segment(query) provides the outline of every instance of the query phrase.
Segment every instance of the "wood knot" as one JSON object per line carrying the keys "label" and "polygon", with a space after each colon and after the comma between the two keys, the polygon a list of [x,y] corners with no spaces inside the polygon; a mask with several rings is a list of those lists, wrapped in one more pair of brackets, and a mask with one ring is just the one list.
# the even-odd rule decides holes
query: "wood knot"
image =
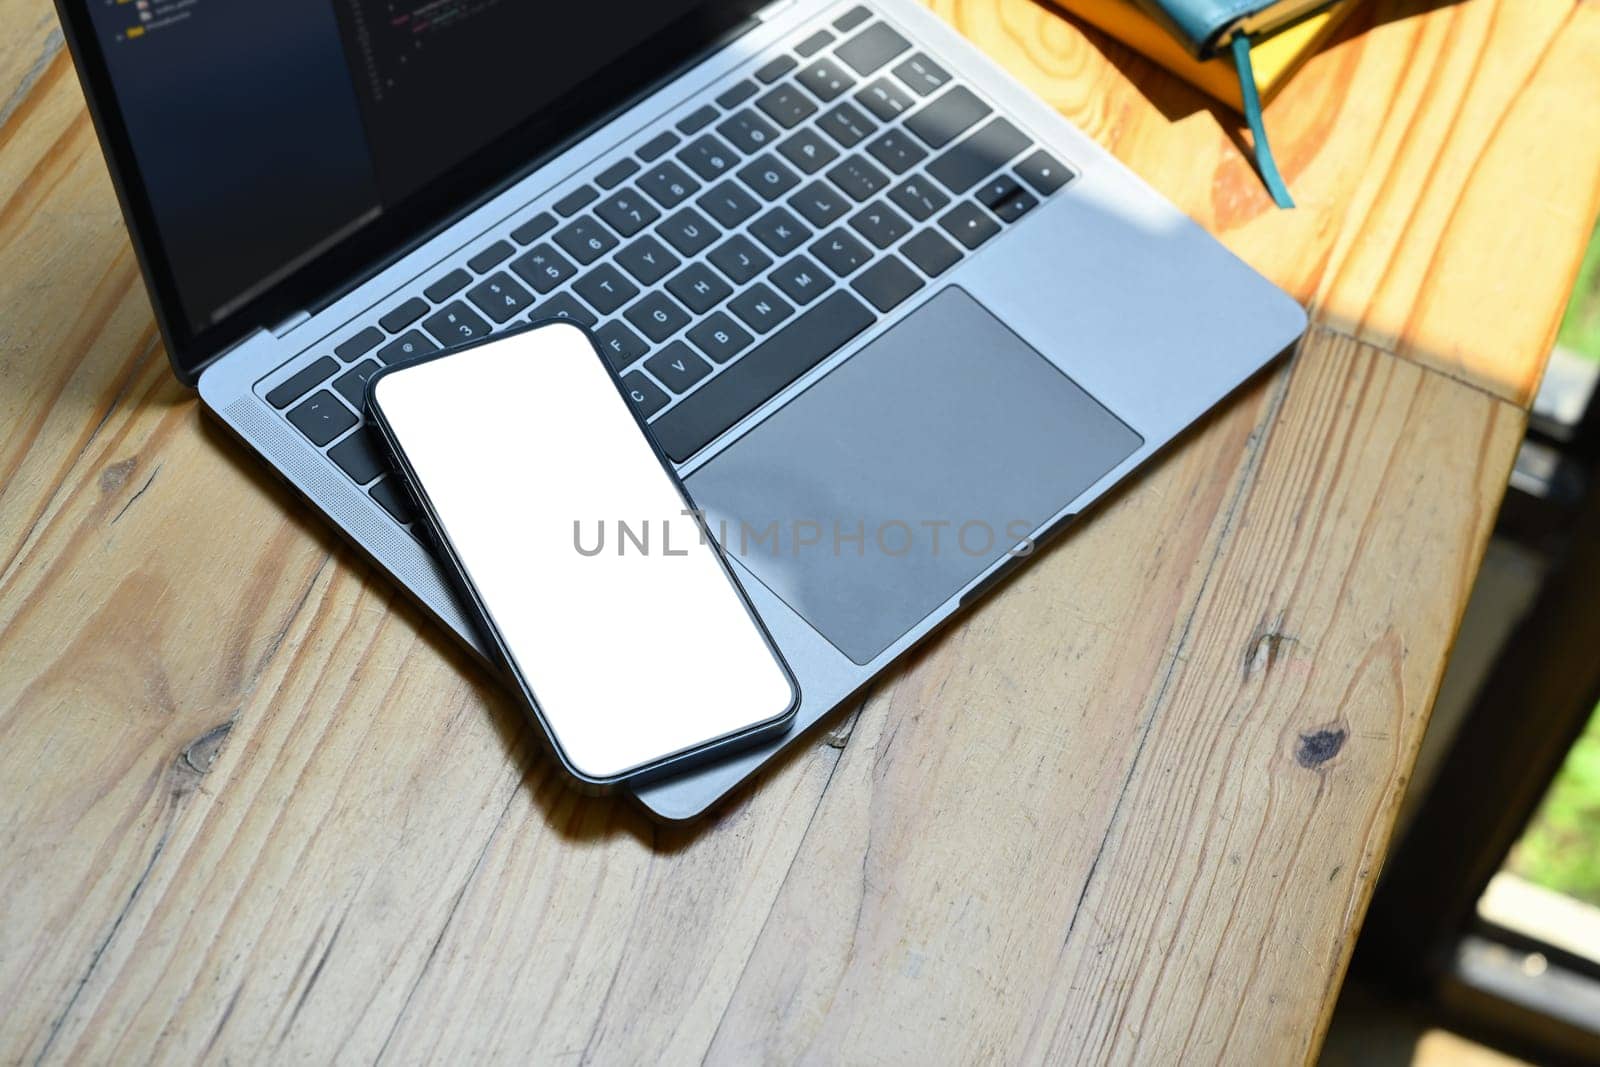
{"label": "wood knot", "polygon": [[1339,754],[1349,735],[1345,729],[1335,727],[1300,733],[1294,754],[1297,762],[1303,767],[1309,769],[1316,769]]}
{"label": "wood knot", "polygon": [[221,749],[233,726],[231,719],[211,728],[185,746],[180,753],[175,763],[173,791],[175,795],[186,794],[196,787],[200,778],[209,772],[219,756]]}
{"label": "wood knot", "polygon": [[136,466],[137,458],[131,456],[108,466],[101,474],[99,482],[102,493],[109,495],[117,492],[126,484]]}

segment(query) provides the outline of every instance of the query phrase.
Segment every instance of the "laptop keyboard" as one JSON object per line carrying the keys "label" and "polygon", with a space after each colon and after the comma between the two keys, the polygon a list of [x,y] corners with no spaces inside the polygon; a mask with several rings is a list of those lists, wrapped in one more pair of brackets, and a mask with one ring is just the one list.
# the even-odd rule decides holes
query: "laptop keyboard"
{"label": "laptop keyboard", "polygon": [[364,383],[381,368],[525,322],[561,316],[589,328],[665,453],[680,464],[1060,189],[1074,173],[889,24],[857,6],[694,104],[681,117],[473,252],[459,264],[443,264],[326,354],[313,352],[258,385],[268,403],[403,526],[415,518],[363,423]]}

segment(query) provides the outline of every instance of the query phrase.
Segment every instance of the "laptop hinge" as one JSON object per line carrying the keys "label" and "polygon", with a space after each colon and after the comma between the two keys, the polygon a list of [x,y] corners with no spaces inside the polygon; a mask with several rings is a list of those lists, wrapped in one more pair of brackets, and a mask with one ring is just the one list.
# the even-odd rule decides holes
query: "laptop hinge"
{"label": "laptop hinge", "polygon": [[297,326],[309,320],[311,316],[308,311],[302,310],[294,313],[269,329],[275,338],[281,338]]}
{"label": "laptop hinge", "polygon": [[775,0],[757,11],[754,16],[759,21],[764,23],[770,21],[783,11],[795,5],[800,0]]}

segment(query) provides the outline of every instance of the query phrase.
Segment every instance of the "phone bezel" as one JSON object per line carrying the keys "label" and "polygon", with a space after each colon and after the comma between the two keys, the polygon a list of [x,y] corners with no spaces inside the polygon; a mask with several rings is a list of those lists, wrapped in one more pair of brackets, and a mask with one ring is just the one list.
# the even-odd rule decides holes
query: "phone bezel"
{"label": "phone bezel", "polygon": [[[385,367],[367,380],[364,399],[366,410],[398,478],[418,511],[429,540],[455,588],[469,606],[501,669],[513,680],[553,754],[570,775],[591,789],[605,792],[617,786],[652,781],[782,734],[791,727],[803,698],[799,681],[734,571],[722,545],[713,537],[701,511],[675,468],[648,429],[648,423],[629,398],[621,376],[605,358],[589,330],[567,319],[555,317],[533,320],[475,341]],[[559,736],[547,720],[530,683],[516,667],[503,636],[450,540],[378,399],[377,386],[385,377],[543,328],[561,326],[578,331],[606,373],[660,467],[699,526],[704,540],[788,684],[791,698],[783,711],[739,730],[677,752],[665,754],[612,776],[594,776],[577,768],[562,747]]]}

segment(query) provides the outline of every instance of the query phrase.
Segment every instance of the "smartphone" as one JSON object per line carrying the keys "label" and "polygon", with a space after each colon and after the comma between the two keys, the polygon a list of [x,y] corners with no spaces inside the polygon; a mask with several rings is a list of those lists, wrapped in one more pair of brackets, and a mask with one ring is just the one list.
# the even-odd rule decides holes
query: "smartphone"
{"label": "smartphone", "polygon": [[583,328],[556,319],[386,370],[368,381],[371,418],[445,563],[564,768],[595,790],[666,773],[707,757],[774,737],[789,727],[801,698],[797,683],[671,465],[659,451],[620,382]]}

